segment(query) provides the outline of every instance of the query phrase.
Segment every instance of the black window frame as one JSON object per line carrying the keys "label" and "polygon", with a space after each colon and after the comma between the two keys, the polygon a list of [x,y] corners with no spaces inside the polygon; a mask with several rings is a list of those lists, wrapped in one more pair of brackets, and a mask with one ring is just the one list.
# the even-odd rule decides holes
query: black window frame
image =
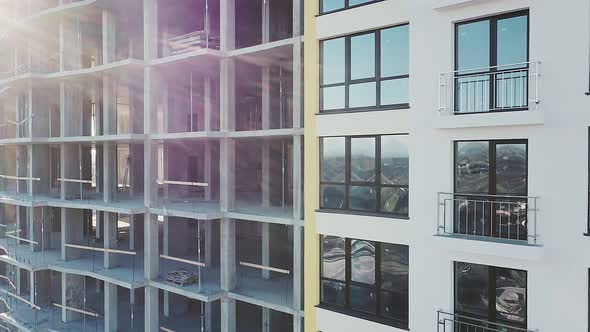
{"label": "black window frame", "polygon": [[[497,323],[512,326],[518,328],[527,329],[528,323],[528,271],[526,270],[503,267],[493,266],[482,264],[453,261],[453,285],[454,289],[453,294],[453,308],[455,313],[462,316],[485,320],[493,323]],[[486,317],[472,313],[465,312],[457,310],[457,278],[456,280],[457,272],[457,264],[466,264],[487,266],[488,270],[488,316]],[[512,323],[497,319],[496,298],[496,278],[500,270],[510,270],[524,272],[526,277],[525,282],[525,293],[526,303],[523,324],[512,324]]]}
{"label": "black window frame", "polygon": [[[511,70],[515,69],[519,69],[527,72],[527,77],[530,69],[529,60],[530,62],[530,14],[529,9],[525,9],[512,12],[463,21],[458,22],[454,24],[454,70],[456,74],[454,80],[455,89],[454,90],[454,97],[453,114],[456,115],[486,113],[509,112],[529,110],[528,99],[528,89],[526,89],[527,94],[524,99],[528,102],[526,107],[502,109],[492,109],[492,105],[493,101],[496,97],[493,84],[489,84],[489,102],[490,109],[486,111],[474,112],[462,112],[458,109],[459,91],[457,88],[457,81],[463,76],[471,76],[475,74],[487,75],[491,76],[499,72],[497,65],[497,22],[500,20],[523,16],[527,16],[527,29],[526,66],[519,68],[511,68]],[[483,21],[490,21],[489,38],[489,70],[483,71],[464,69],[467,73],[459,74],[459,65],[458,61],[459,55],[459,46],[458,39],[460,26]],[[527,88],[530,83],[527,78]]]}
{"label": "black window frame", "polygon": [[384,1],[386,0],[373,0],[358,4],[354,5],[349,5],[350,1],[348,0],[344,0],[344,7],[335,9],[334,10],[326,11],[323,10],[323,0],[319,0],[319,14],[315,16],[320,16],[324,15],[338,12],[350,9],[352,9]]}
{"label": "black window frame", "polygon": [[[453,141],[453,193],[458,195],[462,194],[487,195],[510,196],[528,196],[528,187],[529,181],[528,177],[529,173],[529,150],[528,139],[501,139],[493,140],[477,139],[475,140],[457,140]],[[461,192],[457,191],[457,173],[458,143],[467,143],[470,142],[488,142],[488,156],[489,160],[488,177],[488,191],[484,193],[482,192]],[[503,144],[523,144],[527,147],[525,152],[526,160],[526,182],[525,191],[522,195],[506,194],[498,194],[496,190],[496,180],[497,176],[496,161],[496,146]]]}
{"label": "black window frame", "polygon": [[[529,150],[528,139],[502,139],[492,140],[479,139],[475,140],[459,140],[453,141],[453,182],[454,216],[453,221],[454,225],[453,229],[456,234],[468,234],[461,231],[461,226],[468,226],[469,222],[464,225],[460,223],[461,206],[459,202],[466,199],[475,200],[475,214],[477,205],[479,201],[485,201],[489,202],[489,206],[499,209],[508,201],[521,202],[523,201],[528,204],[529,166]],[[472,143],[474,142],[484,142],[488,144],[488,189],[486,192],[460,191],[457,188],[458,149],[459,143]],[[526,166],[525,175],[526,183],[524,187],[525,191],[522,193],[498,193],[496,188],[497,180],[497,145],[504,144],[525,144],[525,150]],[[497,215],[490,214],[489,219],[490,233],[480,235],[489,238],[502,238],[502,232],[497,230],[496,227],[501,227],[503,218],[498,219]],[[508,239],[525,241],[528,240],[529,222],[524,225],[522,231],[512,232],[508,231]],[[472,235],[479,235],[479,231],[475,231]],[[487,225],[483,228],[488,229]]]}
{"label": "black window frame", "polygon": [[[381,31],[393,28],[398,28],[407,26],[409,30],[409,22],[397,25],[391,26],[375,30],[361,32],[353,34],[321,40],[319,54],[320,63],[319,78],[319,114],[342,113],[365,111],[374,111],[383,110],[402,109],[409,108],[409,92],[408,95],[408,102],[395,104],[381,104],[381,81],[387,81],[407,79],[409,83],[409,66],[408,69],[408,74],[381,77]],[[351,38],[370,34],[374,34],[375,50],[375,73],[373,78],[351,79]],[[324,42],[334,40],[341,39],[344,38],[345,49],[344,62],[344,82],[324,84],[323,73]],[[355,84],[370,83],[375,82],[375,106],[349,107],[350,86]],[[324,96],[323,89],[344,86],[344,108],[332,109],[323,110],[323,106]],[[410,59],[409,54],[409,44],[408,47],[408,59]]]}
{"label": "black window frame", "polygon": [[[356,317],[407,330],[409,330],[409,306],[406,319],[404,321],[381,315],[381,292],[393,293],[390,290],[381,288],[382,283],[381,254],[381,247],[383,243],[378,241],[357,239],[335,236],[345,240],[345,276],[344,281],[340,280],[323,277],[323,238],[331,235],[320,235],[319,239],[320,251],[320,257],[319,261],[320,267],[319,283],[320,291],[320,303],[318,307]],[[351,244],[353,240],[372,242],[375,246],[375,283],[372,287],[356,281],[352,281],[351,262],[352,257],[351,252]],[[375,304],[375,313],[370,313],[363,311],[352,309],[350,303],[351,291],[351,286],[356,286],[367,287],[374,291],[376,297]],[[323,302],[323,281],[335,282],[340,283],[345,285],[345,302],[344,306],[340,306],[333,304]],[[409,280],[410,268],[409,245],[393,243],[386,243],[397,246],[403,247],[407,250],[408,292],[406,301],[409,305]]]}
{"label": "black window frame", "polygon": [[[381,169],[382,162],[381,157],[381,138],[385,136],[402,136],[409,137],[409,134],[402,134],[374,135],[348,136],[328,136],[320,138],[320,173],[319,190],[320,194],[319,211],[338,212],[336,211],[349,212],[352,214],[364,214],[380,216],[385,216],[402,219],[409,219],[409,200],[408,203],[408,213],[404,214],[382,211],[382,206],[381,201],[383,188],[401,188],[406,189],[409,198],[410,187],[409,178],[409,155],[408,158],[408,184],[404,185],[390,184],[383,184],[381,177],[382,174]],[[375,162],[375,182],[364,182],[352,181],[351,176],[351,166],[352,162],[351,147],[351,140],[359,138],[375,138],[375,144],[374,158]],[[344,182],[339,182],[323,181],[321,176],[323,159],[323,138],[345,138],[345,149],[344,153],[345,163],[345,167]],[[350,195],[351,187],[367,187],[372,188],[376,191],[375,200],[375,210],[350,209]],[[336,208],[322,207],[322,185],[344,186],[344,204],[343,208]]]}

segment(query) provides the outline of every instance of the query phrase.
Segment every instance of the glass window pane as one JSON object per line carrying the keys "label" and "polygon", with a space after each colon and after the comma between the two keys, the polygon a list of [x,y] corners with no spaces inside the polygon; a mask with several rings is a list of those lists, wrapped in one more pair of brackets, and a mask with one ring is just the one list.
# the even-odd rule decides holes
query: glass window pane
{"label": "glass window pane", "polygon": [[525,196],[527,192],[527,144],[496,144],[496,192],[499,194],[508,194]]}
{"label": "glass window pane", "polygon": [[356,36],[350,38],[351,68],[351,80],[367,78],[371,78],[375,76],[375,32],[367,34]]}
{"label": "glass window pane", "polygon": [[362,138],[351,138],[351,180],[354,182],[375,182],[375,137],[364,137]]}
{"label": "glass window pane", "polygon": [[527,276],[526,271],[498,268],[495,268],[496,274],[496,307],[498,318],[504,320],[512,322],[524,323],[527,311],[527,281],[526,283]]}
{"label": "glass window pane", "polygon": [[[497,21],[497,65],[508,65],[522,63],[528,61],[527,53],[528,47],[528,15],[503,19]],[[509,67],[502,67],[499,69],[506,69]]]}
{"label": "glass window pane", "polygon": [[345,86],[336,86],[334,87],[322,88],[322,110],[330,110],[341,109],[345,108]]}
{"label": "glass window pane", "polygon": [[408,273],[409,275],[409,246],[404,245],[385,243],[381,243],[381,289],[406,295],[407,296],[409,284]]}
{"label": "glass window pane", "polygon": [[375,188],[366,186],[351,186],[350,188],[349,209],[355,210],[370,211],[376,211],[376,192]]}
{"label": "glass window pane", "polygon": [[325,84],[342,83],[345,79],[345,37],[328,40],[322,42],[322,83]]}
{"label": "glass window pane", "polygon": [[381,302],[380,306],[381,310],[381,315],[388,318],[407,323],[409,319],[409,304],[408,293],[394,292],[385,291],[381,290]]}
{"label": "glass window pane", "polygon": [[345,0],[322,0],[322,13],[324,13],[344,8],[345,4]]}
{"label": "glass window pane", "polygon": [[321,167],[321,181],[326,182],[337,182],[344,183],[345,179],[345,137],[326,137],[321,139],[321,148],[322,152]]}
{"label": "glass window pane", "polygon": [[385,136],[381,136],[381,184],[409,185],[409,164],[408,141],[408,135],[387,135]]}
{"label": "glass window pane", "polygon": [[385,187],[381,189],[381,212],[408,216],[409,189],[404,187]]}
{"label": "glass window pane", "polygon": [[326,280],[322,280],[322,303],[324,303],[339,306],[345,306],[345,287],[344,283],[337,282]]}
{"label": "glass window pane", "polygon": [[381,77],[385,77],[403,75],[407,75],[409,72],[409,25],[404,25],[381,30]]}
{"label": "glass window pane", "polygon": [[369,2],[373,1],[375,0],[349,0],[349,6],[353,6]]}
{"label": "glass window pane", "polygon": [[455,264],[455,285],[456,297],[455,310],[465,313],[479,314],[488,317],[489,305],[489,266],[457,262]]}
{"label": "glass window pane", "polygon": [[369,313],[376,313],[376,295],[374,289],[371,287],[351,285],[350,290],[350,305],[351,309]]}
{"label": "glass window pane", "polygon": [[457,29],[457,70],[470,69],[476,69],[490,66],[490,48],[490,24],[489,20],[484,20],[476,22],[464,24],[460,24]]}
{"label": "glass window pane", "polygon": [[409,93],[408,89],[409,79],[407,78],[399,78],[401,79],[396,79],[381,81],[381,86],[380,105],[390,105],[405,104],[409,103]]}
{"label": "glass window pane", "polygon": [[349,88],[349,108],[362,107],[370,107],[376,105],[376,82],[367,82],[369,83],[352,84]]}
{"label": "glass window pane", "polygon": [[456,142],[455,191],[459,193],[487,193],[489,188],[489,142]]}
{"label": "glass window pane", "polygon": [[343,209],[344,207],[345,185],[321,185],[321,208],[336,209]]}
{"label": "glass window pane", "polygon": [[345,239],[340,237],[330,236],[322,236],[322,277],[344,281],[345,279]]}
{"label": "glass window pane", "polygon": [[369,285],[375,284],[375,243],[370,241],[360,240],[353,240],[351,242],[351,280]]}

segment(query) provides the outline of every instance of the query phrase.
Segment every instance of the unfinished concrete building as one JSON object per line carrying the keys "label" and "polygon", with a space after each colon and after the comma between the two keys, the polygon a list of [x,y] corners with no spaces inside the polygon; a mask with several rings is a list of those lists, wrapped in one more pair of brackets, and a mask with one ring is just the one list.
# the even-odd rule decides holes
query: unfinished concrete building
{"label": "unfinished concrete building", "polygon": [[13,331],[302,331],[303,198],[302,193],[302,0],[2,0],[2,13],[10,23],[0,35],[0,252],[0,328]]}

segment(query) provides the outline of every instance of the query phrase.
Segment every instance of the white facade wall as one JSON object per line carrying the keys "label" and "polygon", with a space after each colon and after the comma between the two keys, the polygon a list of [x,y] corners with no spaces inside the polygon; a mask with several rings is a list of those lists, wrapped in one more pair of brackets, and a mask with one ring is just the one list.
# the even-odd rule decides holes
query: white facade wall
{"label": "white facade wall", "polygon": [[[550,332],[566,331],[577,332],[588,331],[588,270],[590,266],[590,238],[583,235],[587,230],[588,210],[588,128],[590,124],[590,97],[584,94],[588,91],[590,2],[586,0],[549,1],[501,0],[387,0],[377,3],[317,17],[317,35],[323,39],[410,22],[410,109],[316,116],[318,136],[410,133],[410,207],[409,220],[323,213],[317,212],[318,233],[409,245],[410,259],[410,307],[409,330],[420,332],[437,331],[437,309],[453,312],[453,260],[526,270],[528,274],[527,325],[529,329]],[[453,192],[453,141],[473,139],[514,139],[528,139],[528,195],[539,197],[537,222],[540,246],[525,246],[436,237],[437,227],[437,192]],[[541,60],[540,101],[538,107],[525,112],[444,116],[438,114],[438,81],[440,73],[454,70],[454,26],[456,22],[514,11],[529,8],[530,38],[530,61]],[[394,328],[317,308],[317,329],[326,332],[357,331],[402,331]]]}

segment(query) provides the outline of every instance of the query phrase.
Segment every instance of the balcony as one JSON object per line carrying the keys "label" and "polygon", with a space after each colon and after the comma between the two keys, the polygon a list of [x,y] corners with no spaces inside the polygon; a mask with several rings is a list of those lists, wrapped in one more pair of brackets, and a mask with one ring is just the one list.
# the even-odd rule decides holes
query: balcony
{"label": "balcony", "polygon": [[446,193],[438,192],[437,235],[463,237],[482,240],[536,245],[538,240],[537,227],[537,203],[538,197],[452,193]]}
{"label": "balcony", "polygon": [[509,325],[461,315],[448,313],[440,310],[437,313],[437,332],[507,332],[505,331],[514,332],[540,332],[537,330],[531,330],[524,328]]}
{"label": "balcony", "polygon": [[540,61],[524,62],[515,64],[454,71],[440,74],[439,81],[439,115],[452,115],[497,112],[529,110],[533,107],[537,108],[540,101],[539,93]]}

